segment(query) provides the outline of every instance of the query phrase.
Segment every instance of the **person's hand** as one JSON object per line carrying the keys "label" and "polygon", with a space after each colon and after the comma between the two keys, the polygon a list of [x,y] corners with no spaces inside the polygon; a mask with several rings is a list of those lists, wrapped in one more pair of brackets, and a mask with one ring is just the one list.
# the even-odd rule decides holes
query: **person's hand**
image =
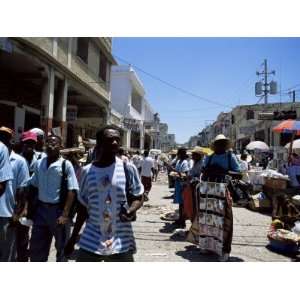
{"label": "person's hand", "polygon": [[120,215],[119,215],[121,222],[131,222],[135,220],[135,211],[129,210],[131,209],[125,210],[127,209],[121,209]]}
{"label": "person's hand", "polygon": [[18,214],[13,214],[12,218],[12,222],[15,223],[17,223],[19,220],[21,216]]}
{"label": "person's hand", "polygon": [[65,225],[69,220],[69,218],[65,216],[61,215],[63,216],[60,216],[57,220],[57,224],[60,225]]}

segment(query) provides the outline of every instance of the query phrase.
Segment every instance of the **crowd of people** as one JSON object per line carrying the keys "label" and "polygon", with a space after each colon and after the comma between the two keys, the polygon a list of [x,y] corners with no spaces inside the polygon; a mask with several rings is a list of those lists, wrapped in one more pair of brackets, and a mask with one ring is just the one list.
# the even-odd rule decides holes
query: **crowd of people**
{"label": "crowd of people", "polygon": [[136,249],[132,226],[137,211],[149,197],[153,181],[156,181],[160,170],[168,170],[170,188],[175,186],[174,203],[179,204],[179,216],[173,225],[178,228],[185,228],[187,218],[198,225],[199,233],[197,240],[201,252],[212,251],[218,254],[223,262],[228,260],[230,254],[233,228],[232,209],[232,200],[227,176],[233,177],[238,175],[246,177],[248,165],[244,154],[239,161],[230,148],[230,141],[223,135],[217,136],[213,142],[213,155],[207,155],[202,147],[195,147],[188,156],[187,149],[181,148],[171,156],[169,161],[163,160],[157,155],[150,157],[148,149],[142,153],[129,154],[121,148],[119,129],[113,126],[106,126],[97,132],[96,145],[89,151],[86,166],[79,162],[79,158],[76,153],[66,152],[62,155],[62,139],[52,134],[46,135],[41,129],[35,128],[23,133],[19,144],[13,144],[14,134],[10,128],[0,127],[0,261],[25,261],[42,262],[48,260],[52,240],[55,239],[56,261],[67,261],[74,251],[76,243],[80,246],[76,261],[133,261],[133,255]]}
{"label": "crowd of people", "polygon": [[63,147],[61,138],[52,134],[46,135],[39,127],[23,132],[19,143],[14,143],[14,132],[9,128],[1,126],[0,131],[0,261],[41,262],[48,260],[52,240],[55,239],[56,261],[66,261],[73,252],[76,242],[80,247],[77,261],[132,261],[136,246],[133,234],[131,222],[136,219],[136,212],[142,205],[143,201],[149,200],[148,196],[152,186],[152,181],[157,180],[158,171],[162,164],[158,161],[158,156],[150,157],[148,151],[144,151],[143,156],[137,151],[133,156],[126,153],[120,146],[120,132],[115,126],[106,126],[97,132],[95,147],[88,152],[87,162],[85,166],[80,162],[77,153],[61,151]]}

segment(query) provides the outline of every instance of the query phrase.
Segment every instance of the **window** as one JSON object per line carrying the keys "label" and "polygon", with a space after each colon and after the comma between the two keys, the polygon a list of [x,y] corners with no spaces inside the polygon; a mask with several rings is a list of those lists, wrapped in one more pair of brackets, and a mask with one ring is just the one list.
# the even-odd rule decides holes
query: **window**
{"label": "window", "polygon": [[89,38],[81,37],[77,39],[77,56],[81,58],[85,63],[88,63],[88,54],[89,42]]}
{"label": "window", "polygon": [[234,124],[235,122],[235,116],[233,114],[231,117],[231,123]]}
{"label": "window", "polygon": [[100,55],[99,72],[99,77],[105,82],[106,82],[107,74],[107,65],[108,63],[106,58],[104,54],[100,50]]}
{"label": "window", "polygon": [[142,97],[135,91],[133,91],[131,97],[132,97],[131,102],[132,107],[137,111],[140,113],[142,113]]}
{"label": "window", "polygon": [[247,110],[246,117],[247,121],[248,120],[254,119],[254,111],[252,110]]}

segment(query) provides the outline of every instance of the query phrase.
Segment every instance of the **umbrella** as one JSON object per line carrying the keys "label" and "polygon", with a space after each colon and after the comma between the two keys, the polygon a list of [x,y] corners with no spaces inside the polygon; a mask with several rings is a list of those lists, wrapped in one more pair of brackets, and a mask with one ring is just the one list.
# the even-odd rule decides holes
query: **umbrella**
{"label": "umbrella", "polygon": [[300,121],[294,120],[285,120],[273,128],[274,133],[275,132],[282,133],[292,133],[295,135],[300,135]]}
{"label": "umbrella", "polygon": [[265,142],[259,141],[253,141],[249,143],[246,147],[247,150],[256,150],[265,151],[269,151],[269,147]]}
{"label": "umbrella", "polygon": [[291,157],[291,153],[292,153],[294,139],[296,135],[300,135],[300,121],[294,120],[285,120],[273,128],[274,133],[275,132],[282,133],[291,133],[293,134],[292,137],[289,147],[289,158]]}
{"label": "umbrella", "polygon": [[[300,149],[300,139],[298,139],[296,140],[293,141],[292,149]],[[289,143],[285,145],[285,148],[288,149],[290,148],[290,143]]]}

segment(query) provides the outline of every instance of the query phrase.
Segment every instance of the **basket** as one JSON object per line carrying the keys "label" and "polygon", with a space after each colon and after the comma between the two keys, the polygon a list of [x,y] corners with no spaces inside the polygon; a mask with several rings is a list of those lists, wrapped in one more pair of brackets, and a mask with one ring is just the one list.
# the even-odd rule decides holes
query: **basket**
{"label": "basket", "polygon": [[297,253],[299,248],[297,243],[283,241],[269,238],[270,244],[269,243],[270,248],[276,252],[278,252],[284,254],[293,254]]}
{"label": "basket", "polygon": [[287,180],[279,178],[273,178],[267,177],[266,176],[264,185],[267,187],[272,189],[283,190],[287,188]]}

